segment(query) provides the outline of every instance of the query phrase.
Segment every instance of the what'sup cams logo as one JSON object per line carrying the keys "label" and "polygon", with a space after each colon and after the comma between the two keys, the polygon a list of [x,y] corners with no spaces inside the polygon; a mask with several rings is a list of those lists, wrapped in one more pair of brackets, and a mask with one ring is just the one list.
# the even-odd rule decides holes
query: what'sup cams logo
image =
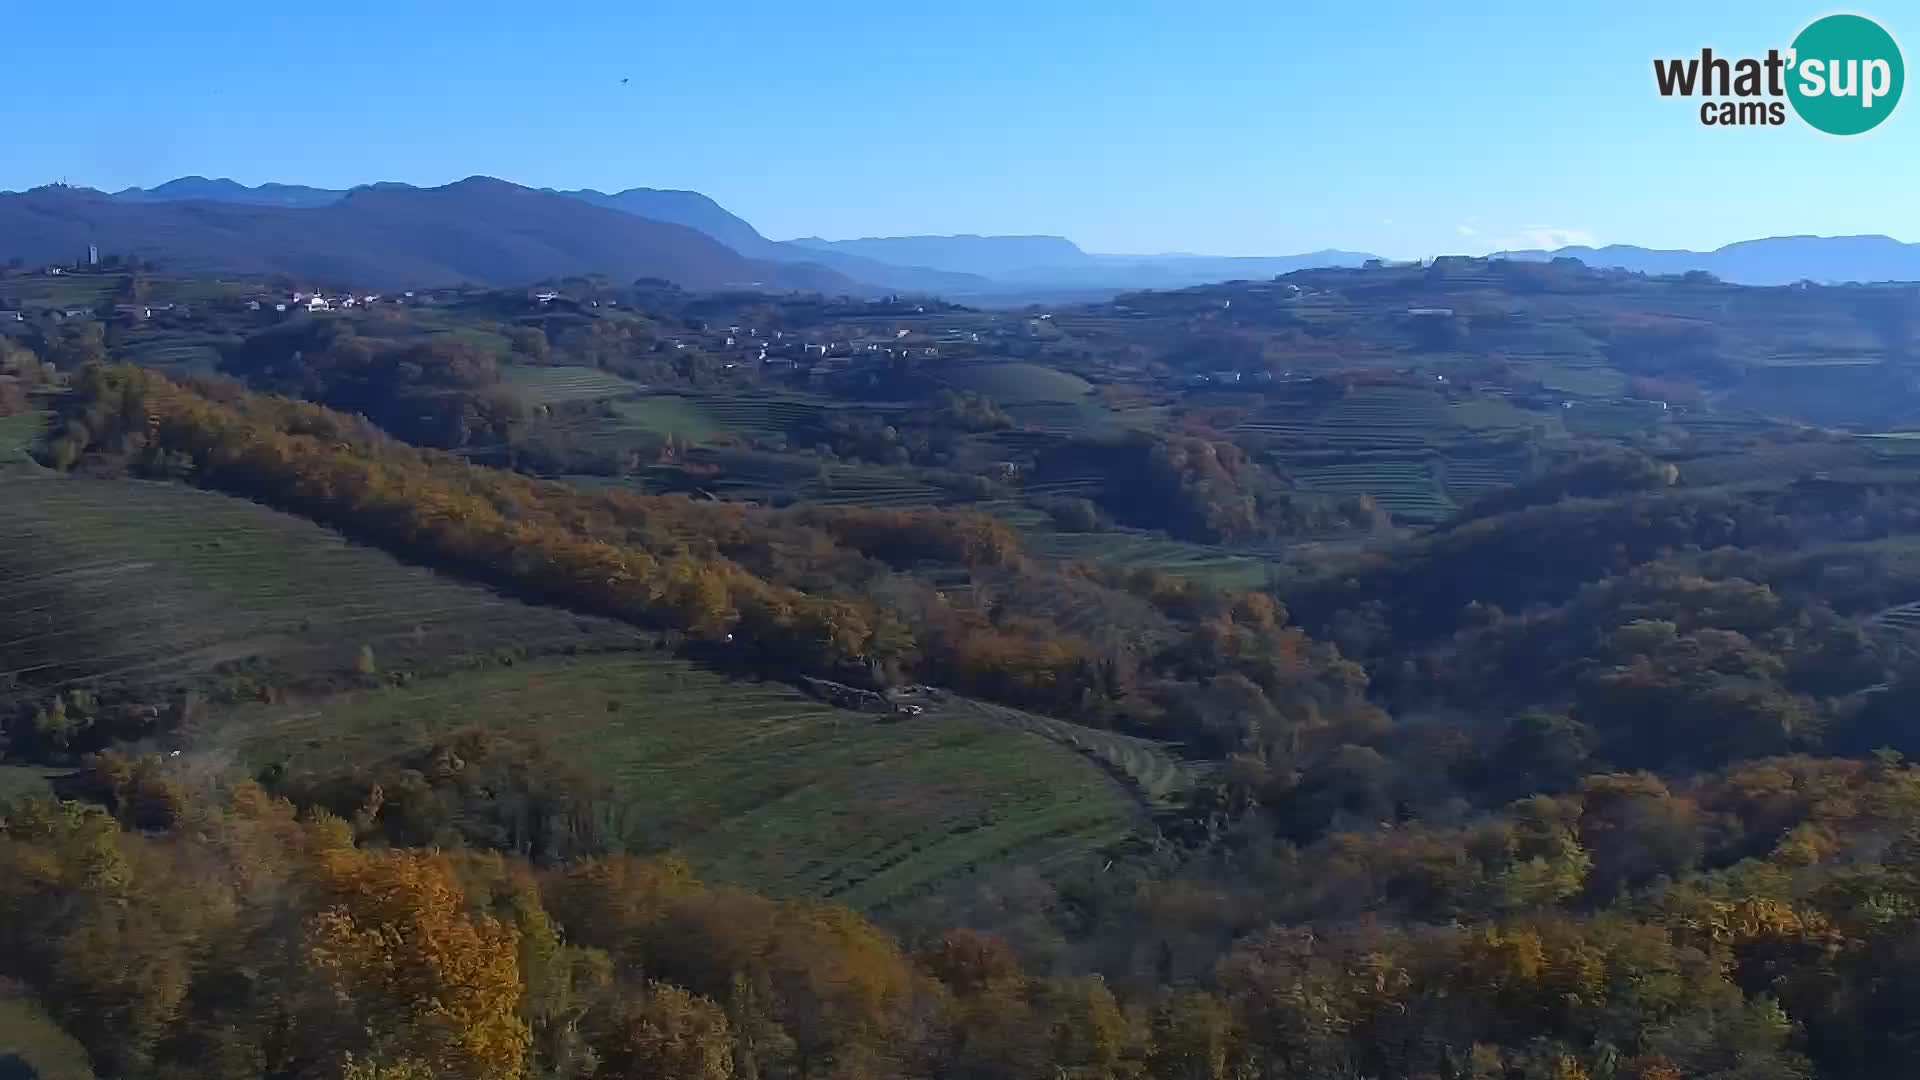
{"label": "what'sup cams logo", "polygon": [[1786,124],[1787,105],[1807,124],[1827,134],[1846,136],[1865,133],[1885,121],[1899,102],[1904,84],[1904,60],[1895,39],[1876,22],[1856,14],[1835,14],[1818,19],[1801,31],[1786,50],[1769,49],[1763,58],[1728,59],[1704,47],[1698,57],[1653,60],[1655,82],[1661,97],[1700,97],[1699,121],[1706,126],[1776,126]]}

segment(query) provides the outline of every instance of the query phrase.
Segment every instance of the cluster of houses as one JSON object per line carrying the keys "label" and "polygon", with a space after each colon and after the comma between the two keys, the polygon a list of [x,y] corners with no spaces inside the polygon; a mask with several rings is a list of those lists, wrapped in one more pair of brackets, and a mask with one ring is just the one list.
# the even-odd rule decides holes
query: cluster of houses
{"label": "cluster of houses", "polygon": [[364,294],[338,293],[330,295],[325,293],[297,290],[287,294],[285,299],[274,297],[258,297],[247,300],[245,306],[250,311],[270,311],[281,313],[304,311],[312,313],[338,311],[372,306],[382,302],[402,304],[416,300],[413,291],[388,299],[379,294]]}

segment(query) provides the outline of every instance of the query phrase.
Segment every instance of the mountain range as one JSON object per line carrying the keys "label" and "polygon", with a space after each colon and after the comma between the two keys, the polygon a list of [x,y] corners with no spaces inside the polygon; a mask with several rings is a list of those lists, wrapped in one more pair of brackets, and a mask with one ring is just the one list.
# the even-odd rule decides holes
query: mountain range
{"label": "mountain range", "polygon": [[474,177],[436,189],[383,184],[357,188],[321,205],[287,202],[317,199],[310,189],[248,194],[248,202],[199,197],[178,200],[54,187],[0,196],[0,255],[37,263],[67,263],[93,243],[103,251],[132,253],[187,272],[250,274],[282,273],[324,281],[374,286],[431,285],[464,282],[504,286],[578,273],[602,272],[623,280],[645,277],[668,279],[690,289],[751,288],[857,293],[863,285],[817,263],[777,262],[749,258],[698,230],[488,178]]}
{"label": "mountain range", "polygon": [[[0,195],[0,257],[63,263],[91,242],[108,251],[130,251],[183,269],[237,273],[276,272],[381,285],[463,282],[504,285],[581,272],[667,278],[689,288],[751,287],[857,293],[919,291],[979,302],[1091,298],[1133,288],[1176,288],[1216,281],[1267,277],[1313,267],[1359,265],[1375,256],[1359,251],[1329,250],[1273,257],[1095,254],[1060,236],[923,236],[774,240],[700,192],[639,187],[619,191],[532,189],[481,176],[434,189],[385,182],[342,190],[272,183],[249,187],[230,179],[186,176],[149,189],[129,188],[111,193],[58,186]],[[1494,256],[1537,261],[1570,256],[1594,266],[1661,274],[1705,271],[1729,282],[1758,285],[1821,282],[1920,280],[1920,247],[1883,236],[1785,236],[1744,241],[1705,252],[1619,245],[1496,252]]]}
{"label": "mountain range", "polygon": [[1677,274],[1702,270],[1730,283],[1767,286],[1792,284],[1804,280],[1820,283],[1920,281],[1920,244],[1908,244],[1883,235],[1825,236],[1796,235],[1741,241],[1706,252],[1646,248],[1628,245],[1611,245],[1597,248],[1581,246],[1500,252],[1498,256],[1524,260],[1544,260],[1563,257],[1574,258],[1594,267],[1618,268],[1652,274]]}

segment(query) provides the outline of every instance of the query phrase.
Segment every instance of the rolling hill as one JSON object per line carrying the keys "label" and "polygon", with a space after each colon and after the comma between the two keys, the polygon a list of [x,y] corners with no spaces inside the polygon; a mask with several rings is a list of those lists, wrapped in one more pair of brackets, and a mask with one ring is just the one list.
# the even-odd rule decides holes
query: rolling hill
{"label": "rolling hill", "polygon": [[748,259],[696,229],[639,217],[489,178],[475,177],[442,187],[424,189],[387,185],[355,189],[337,202],[319,207],[264,206],[212,201],[128,202],[91,190],[53,187],[0,196],[0,258],[19,257],[30,262],[67,262],[91,243],[108,252],[131,252],[181,272],[280,274],[371,286],[449,284],[464,281],[503,286],[570,274],[600,271],[617,279],[664,278],[691,289],[726,288],[806,289],[834,293],[859,291],[854,280],[824,267]]}

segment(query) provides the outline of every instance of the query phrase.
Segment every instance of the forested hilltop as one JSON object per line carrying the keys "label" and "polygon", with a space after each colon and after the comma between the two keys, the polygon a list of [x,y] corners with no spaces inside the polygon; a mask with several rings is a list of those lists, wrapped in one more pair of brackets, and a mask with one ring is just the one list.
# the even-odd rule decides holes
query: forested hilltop
{"label": "forested hilltop", "polygon": [[1223,1077],[1747,1080],[1920,1074],[1911,1010],[1920,903],[1920,665],[1920,441],[1909,440],[1920,299],[1908,286],[1759,289],[1540,264],[1443,261],[1127,296],[1109,304],[992,314],[926,300],[685,293],[660,281],[557,280],[526,289],[403,294],[176,277],[149,266],[1,281],[0,456],[0,1067],[109,1077]]}

